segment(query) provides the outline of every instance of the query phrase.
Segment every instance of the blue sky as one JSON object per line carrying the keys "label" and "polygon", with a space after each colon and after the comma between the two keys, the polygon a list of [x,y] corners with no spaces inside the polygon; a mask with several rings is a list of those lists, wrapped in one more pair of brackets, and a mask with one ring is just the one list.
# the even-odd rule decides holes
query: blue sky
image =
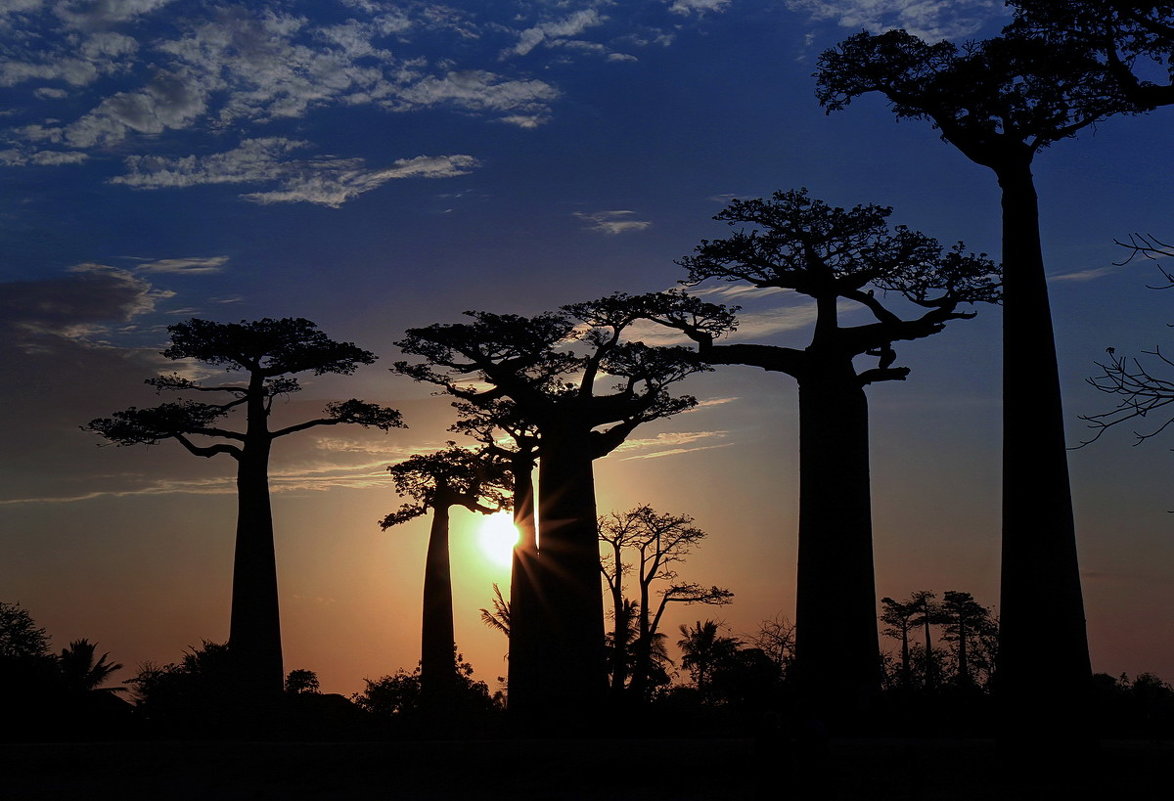
{"label": "blue sky", "polygon": [[[922,122],[897,123],[878,98],[827,117],[816,103],[812,75],[819,52],[858,30],[901,26],[932,39],[996,34],[1004,13],[998,2],[691,0],[417,3],[0,0],[0,376],[5,408],[0,493],[0,598],[24,602],[57,639],[94,638],[126,664],[174,659],[186,644],[225,639],[232,522],[231,464],[192,459],[177,448],[103,449],[77,427],[97,415],[154,398],[140,381],[161,369],[166,324],[195,316],[224,320],[303,315],[384,359],[350,379],[316,380],[279,412],[292,419],[314,413],[324,400],[357,395],[401,408],[411,429],[385,436],[338,430],[282,445],[273,461],[287,666],[319,669],[327,689],[358,690],[359,680],[414,663],[425,524],[381,535],[375,522],[398,504],[383,469],[396,459],[443,444],[451,417],[444,401],[386,371],[404,328],[457,319],[464,309],[532,313],[607,293],[667,289],[684,275],[673,261],[724,229],[710,220],[726,200],[804,186],[827,202],[892,204],[894,221],[998,255],[998,193],[992,177],[946,145]],[[988,604],[997,600],[999,311],[986,309],[938,337],[897,349],[910,381],[871,388],[879,592],[896,596],[924,588],[969,590]],[[681,622],[717,611],[735,634],[793,606],[795,464],[794,389],[785,377],[734,367],[691,382],[702,408],[636,434],[630,447],[597,464],[601,513],[642,503],[695,517],[711,538],[688,567],[697,581],[729,584],[738,598],[723,610],[681,610]],[[1078,416],[1106,407],[1084,382],[1107,345],[1135,353],[1168,337],[1169,295],[1145,288],[1158,274],[1143,262],[1122,266],[1114,240],[1137,230],[1173,236],[1166,159],[1172,139],[1169,109],[1142,118],[1111,120],[1040,155],[1036,166],[1072,444],[1084,435]],[[1126,430],[1071,455],[1095,667],[1174,676],[1169,454],[1159,441],[1135,448]],[[470,552],[458,557],[458,640],[485,677],[497,675],[504,644],[475,619],[499,575]],[[745,295],[741,340],[802,344],[809,309],[787,295]]]}

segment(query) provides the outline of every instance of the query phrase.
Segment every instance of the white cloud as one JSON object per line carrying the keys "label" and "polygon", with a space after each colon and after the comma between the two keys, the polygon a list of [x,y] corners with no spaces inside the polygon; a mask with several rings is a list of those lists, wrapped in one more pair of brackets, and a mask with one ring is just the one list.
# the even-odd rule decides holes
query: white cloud
{"label": "white cloud", "polygon": [[950,2],[934,2],[930,0],[787,0],[786,5],[792,10],[807,13],[813,20],[833,20],[842,27],[857,30],[864,29],[877,33],[896,28],[902,28],[917,36],[932,41],[964,37],[975,32],[990,20],[1005,14],[1000,0],[954,0]]}
{"label": "white cloud", "polygon": [[731,0],[665,0],[670,3],[669,10],[674,13],[682,15],[688,15],[693,13],[702,14],[709,12],[721,13],[730,5]]}
{"label": "white cloud", "polygon": [[223,266],[228,260],[228,256],[219,256],[217,257],[201,257],[165,259],[148,262],[138,266],[135,272],[168,273],[197,274],[217,273],[222,271]]}
{"label": "white cloud", "polygon": [[89,159],[86,154],[76,151],[61,151],[39,150],[5,149],[0,151],[0,165],[9,166],[54,166],[74,164],[79,164]]}
{"label": "white cloud", "polygon": [[308,142],[277,137],[244,140],[236,149],[212,155],[171,158],[151,156],[133,156],[126,160],[128,173],[110,180],[139,189],[178,188],[214,184],[273,184],[275,188],[241,195],[244,199],[261,204],[306,202],[335,207],[388,181],[407,178],[447,178],[466,174],[479,165],[470,155],[421,156],[397,160],[389,168],[371,169],[362,160],[331,157],[292,159],[290,154],[310,146]]}
{"label": "white cloud", "polygon": [[[454,105],[466,110],[488,112],[515,112],[504,120],[530,127],[543,119],[550,103],[559,97],[559,92],[551,85],[537,79],[509,80],[491,72],[480,70],[451,71],[442,77],[429,76],[399,90],[387,103],[390,108],[401,110],[445,104]],[[522,120],[533,124],[524,124]]]}
{"label": "white cloud", "polygon": [[552,44],[577,35],[589,28],[600,25],[605,19],[595,8],[580,10],[561,20],[545,22],[521,31],[516,45],[506,53],[525,56],[541,44]]}
{"label": "white cloud", "polygon": [[1049,275],[1046,279],[1050,282],[1086,282],[1098,279],[1119,271],[1119,267],[1114,265],[1110,265],[1104,267],[1087,269],[1065,273]]}
{"label": "white cloud", "polygon": [[726,447],[734,443],[718,442],[711,444],[700,444],[708,441],[724,439],[729,432],[724,430],[717,431],[683,432],[660,433],[654,437],[628,439],[616,449],[616,453],[630,453],[634,451],[647,451],[626,456],[623,460],[661,458],[695,451]]}
{"label": "white cloud", "polygon": [[614,235],[647,229],[653,224],[649,221],[634,219],[635,212],[630,210],[608,210],[591,213],[574,212],[573,216],[587,223],[590,230],[594,230],[609,235]]}

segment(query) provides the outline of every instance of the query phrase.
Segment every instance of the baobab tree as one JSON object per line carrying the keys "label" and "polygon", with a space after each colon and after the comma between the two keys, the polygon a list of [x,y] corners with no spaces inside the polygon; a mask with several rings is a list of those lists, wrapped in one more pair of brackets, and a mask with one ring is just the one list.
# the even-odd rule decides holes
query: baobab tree
{"label": "baobab tree", "polygon": [[385,530],[431,512],[432,518],[426,556],[423,596],[420,679],[422,699],[425,703],[444,702],[457,688],[458,669],[455,643],[449,539],[451,507],[459,506],[480,514],[494,514],[506,507],[511,487],[510,474],[502,465],[483,454],[474,453],[449,442],[447,448],[428,455],[415,455],[388,468],[399,494],[413,499],[382,519],[380,526]]}
{"label": "baobab tree", "polygon": [[[518,540],[512,551],[509,602],[508,607],[495,587],[504,609],[509,610],[507,622],[501,628],[509,639],[509,661],[507,669],[508,708],[515,713],[533,706],[533,695],[540,673],[540,646],[542,630],[539,582],[540,578],[533,473],[538,459],[540,438],[538,430],[519,414],[516,404],[504,397],[494,400],[483,401],[481,405],[459,400],[453,403],[460,417],[451,429],[467,434],[481,443],[487,455],[500,461],[512,476],[513,492],[512,504],[514,525],[518,532]],[[500,620],[483,610],[486,623]]]}
{"label": "baobab tree", "polygon": [[938,608],[938,621],[943,627],[943,639],[955,645],[956,683],[959,687],[968,688],[975,686],[971,657],[981,644],[984,639],[989,639],[995,628],[995,623],[990,609],[977,602],[971,593],[949,590],[944,593]]}
{"label": "baobab tree", "polygon": [[[405,353],[423,358],[417,364],[396,363],[397,372],[438,385],[455,397],[481,408],[507,397],[520,415],[540,436],[538,534],[544,635],[541,639],[543,673],[535,698],[540,713],[551,720],[568,713],[589,716],[598,711],[606,686],[602,648],[604,634],[593,460],[613,451],[641,423],[668,417],[695,406],[695,397],[672,395],[669,387],[694,373],[710,369],[687,348],[674,346],[653,347],[624,338],[631,326],[668,301],[656,294],[632,296],[619,293],[602,299],[565,306],[559,311],[528,317],[470,311],[470,323],[440,324],[410,330],[398,345]],[[731,324],[729,316],[716,309],[706,328],[715,336]],[[472,378],[488,384],[488,390],[468,384]]]}
{"label": "baobab tree", "polygon": [[[697,343],[699,358],[711,364],[745,365],[790,375],[799,385],[800,467],[795,678],[825,714],[855,714],[879,688],[880,671],[872,545],[867,385],[906,378],[910,368],[895,366],[894,342],[920,339],[941,332],[948,322],[975,316],[960,305],[999,300],[999,272],[984,255],[966,254],[961,244],[945,250],[936,240],[903,226],[888,229],[889,208],[871,205],[845,209],[832,207],[800,190],[775,193],[770,199],[736,200],[714,218],[739,229],[728,239],[702,241],[693,254],[678,262],[688,270],[687,285],[710,280],[745,283],[760,289],[791,290],[815,301],[816,318],[810,344],[804,349],[758,344],[719,344],[691,320],[685,299],[658,321],[681,330]],[[841,305],[848,301],[871,319],[860,325],[841,326]],[[876,365],[858,372],[856,358],[876,358]]]}
{"label": "baobab tree", "polygon": [[[161,353],[170,360],[191,360],[241,376],[241,380],[218,384],[192,380],[175,373],[146,380],[159,392],[198,393],[220,398],[222,402],[202,402],[186,398],[149,408],[130,408],[90,422],[85,428],[119,445],[149,445],[172,439],[193,455],[206,458],[225,454],[235,460],[238,509],[228,649],[237,668],[240,690],[259,699],[280,697],[284,685],[273,522],[268,485],[268,466],[273,443],[280,438],[315,427],[354,424],[386,430],[404,426],[399,411],[354,399],[326,404],[324,416],[270,430],[269,422],[275,400],[301,390],[297,373],[350,375],[361,365],[374,363],[375,355],[352,344],[329,339],[313,322],[299,318],[265,319],[228,324],[196,319],[169,326],[171,345]],[[238,411],[243,412],[243,429],[227,428],[222,422]]]}
{"label": "baobab tree", "polygon": [[[1040,234],[1038,200],[1031,168],[1038,152],[1110,116],[1138,110],[1090,51],[1065,47],[1025,29],[1008,29],[1001,36],[959,47],[947,41],[929,44],[902,30],[853,36],[820,56],[817,97],[829,112],[844,108],[863,93],[878,92],[887,97],[897,117],[927,120],[968,159],[993,171],[1001,189],[1004,284],[1003,345],[1003,455],[1001,624],[997,686],[1013,716],[1040,700],[1050,706],[1045,720],[1058,721],[1075,710],[1071,699],[1087,687],[1091,674],[1068,472],[1059,376]],[[1054,677],[1043,700],[1037,678],[1042,671]],[[1035,622],[1042,617],[1052,622],[1043,632]],[[1011,723],[1007,731],[1023,729]]]}
{"label": "baobab tree", "polygon": [[[660,514],[646,504],[621,513],[614,513],[599,519],[600,540],[605,553],[601,561],[601,569],[611,596],[615,627],[612,639],[612,689],[617,696],[627,688],[629,696],[637,702],[646,701],[654,648],[663,614],[670,603],[724,605],[732,602],[733,594],[730,590],[681,580],[676,568],[707,536],[688,515]],[[629,600],[625,595],[625,579],[628,575],[634,577],[637,597]],[[628,647],[633,650],[632,672],[627,685]],[[627,636],[630,624],[635,637]]]}
{"label": "baobab tree", "polygon": [[912,668],[910,652],[910,636],[918,611],[916,603],[896,601],[890,597],[883,597],[881,601],[881,610],[880,620],[884,627],[881,632],[900,641],[901,649],[900,686],[907,690],[912,687]]}

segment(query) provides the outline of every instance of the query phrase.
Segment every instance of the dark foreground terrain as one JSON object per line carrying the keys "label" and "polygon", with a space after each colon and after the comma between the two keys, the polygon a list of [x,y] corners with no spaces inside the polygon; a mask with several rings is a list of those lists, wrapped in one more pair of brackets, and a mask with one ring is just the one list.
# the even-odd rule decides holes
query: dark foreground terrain
{"label": "dark foreground terrain", "polygon": [[950,799],[1014,801],[1018,799],[1104,799],[1115,801],[1174,798],[1174,743],[1108,741],[1089,754],[1043,765],[1026,751],[1004,760],[990,741],[836,740],[823,750],[738,739],[503,741],[316,743],[194,742],[136,742],[4,744],[0,758],[0,798],[18,801],[92,799],[127,801],[330,801],[352,799],[461,799],[655,801],[705,799]]}

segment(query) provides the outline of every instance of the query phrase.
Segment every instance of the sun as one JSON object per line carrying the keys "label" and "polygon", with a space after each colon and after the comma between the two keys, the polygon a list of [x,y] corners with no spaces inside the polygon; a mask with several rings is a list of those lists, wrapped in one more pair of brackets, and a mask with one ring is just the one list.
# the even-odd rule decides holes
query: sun
{"label": "sun", "polygon": [[510,566],[513,549],[519,538],[519,533],[513,522],[513,515],[509,512],[500,512],[485,517],[478,527],[477,534],[477,542],[482,553],[490,562],[502,566]]}

